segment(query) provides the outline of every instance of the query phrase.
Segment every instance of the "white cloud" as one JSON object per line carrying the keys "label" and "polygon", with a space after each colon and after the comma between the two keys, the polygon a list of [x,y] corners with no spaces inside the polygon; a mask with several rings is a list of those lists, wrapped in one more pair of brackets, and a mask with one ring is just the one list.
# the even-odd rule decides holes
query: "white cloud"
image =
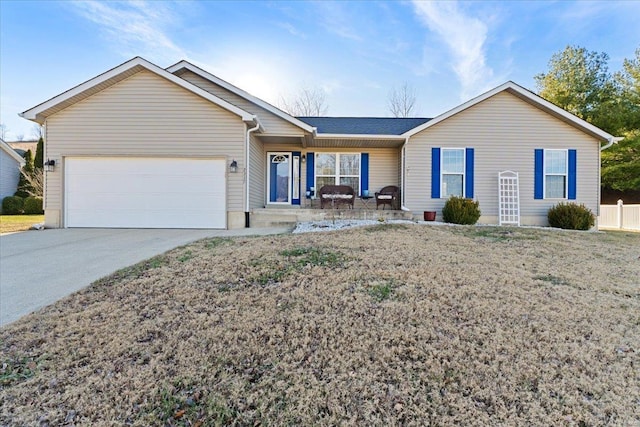
{"label": "white cloud", "polygon": [[285,30],[291,34],[291,35],[305,39],[307,38],[306,34],[298,30],[295,26],[290,23],[286,22],[277,22],[276,25],[281,28]]}
{"label": "white cloud", "polygon": [[[291,86],[296,81],[294,71],[287,60],[272,54],[258,54],[250,52],[241,53],[236,51],[222,54],[215,59],[215,63],[193,60],[189,60],[199,67],[249,93],[273,105],[278,105],[280,97],[290,92]],[[272,60],[275,56],[279,60]],[[260,67],[255,66],[260,63]]]}
{"label": "white cloud", "polygon": [[[364,39],[354,24],[354,16],[353,18],[340,2],[336,2],[323,1],[314,3],[318,8],[317,18],[322,26],[328,31],[337,35],[342,38],[360,42]],[[355,21],[357,23],[357,18],[356,16]]]}
{"label": "white cloud", "polygon": [[443,40],[448,49],[453,61],[452,67],[462,86],[461,99],[468,99],[494,86],[495,81],[493,69],[487,65],[485,53],[488,29],[487,25],[478,18],[465,15],[456,2],[426,2],[414,0],[413,4],[417,15],[426,26]]}
{"label": "white cloud", "polygon": [[127,2],[102,2],[91,0],[80,2],[72,2],[68,3],[80,16],[98,25],[108,37],[110,42],[115,43],[115,47],[126,56],[133,56],[142,55],[153,61],[168,61],[173,62],[178,58],[186,57],[185,53],[166,33],[165,28],[175,26],[176,22],[177,11],[172,8],[170,3],[164,2],[133,1]]}

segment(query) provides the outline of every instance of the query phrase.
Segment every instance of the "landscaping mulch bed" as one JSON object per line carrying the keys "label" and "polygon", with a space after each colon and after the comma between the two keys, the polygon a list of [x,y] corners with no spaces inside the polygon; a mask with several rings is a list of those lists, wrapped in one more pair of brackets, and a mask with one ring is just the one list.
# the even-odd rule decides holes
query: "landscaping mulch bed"
{"label": "landscaping mulch bed", "polygon": [[640,425],[640,234],[598,233],[488,227],[435,227],[401,224],[382,224],[346,231],[251,238],[209,239],[176,249],[116,273],[71,296],[0,330],[0,425],[155,425],[159,426],[260,425],[549,425],[553,426]]}

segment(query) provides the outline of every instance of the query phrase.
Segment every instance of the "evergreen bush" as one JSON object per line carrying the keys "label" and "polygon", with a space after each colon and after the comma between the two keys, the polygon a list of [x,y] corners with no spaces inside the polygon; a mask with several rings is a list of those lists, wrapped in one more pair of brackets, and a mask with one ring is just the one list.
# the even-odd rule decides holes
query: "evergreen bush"
{"label": "evergreen bush", "polygon": [[588,230],[595,225],[595,217],[591,210],[582,204],[570,203],[561,202],[548,210],[548,221],[550,226],[564,229],[581,230]]}
{"label": "evergreen bush", "polygon": [[452,196],[448,199],[443,208],[442,213],[444,221],[449,223],[471,225],[476,223],[481,216],[481,212],[479,208],[479,202],[461,197]]}
{"label": "evergreen bush", "polygon": [[43,154],[44,146],[44,142],[42,137],[40,137],[38,141],[36,152],[34,160],[34,170],[38,170],[38,169],[42,170],[44,166],[44,152]]}
{"label": "evergreen bush", "polygon": [[24,154],[25,164],[21,171],[18,184],[17,190],[13,195],[23,198],[25,198],[33,194],[34,189],[33,186],[29,181],[29,177],[32,177],[34,173],[33,158],[31,150],[29,150]]}
{"label": "evergreen bush", "polygon": [[24,199],[18,196],[7,196],[2,201],[2,213],[6,215],[17,215],[22,214],[23,210],[24,203]]}
{"label": "evergreen bush", "polygon": [[24,199],[24,214],[43,214],[43,199],[40,197],[35,197],[31,196]]}

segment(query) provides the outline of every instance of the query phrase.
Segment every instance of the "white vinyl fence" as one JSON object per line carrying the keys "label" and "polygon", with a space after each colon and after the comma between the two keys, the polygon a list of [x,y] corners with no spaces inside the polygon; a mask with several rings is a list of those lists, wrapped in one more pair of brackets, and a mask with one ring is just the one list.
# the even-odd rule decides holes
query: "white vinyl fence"
{"label": "white vinyl fence", "polygon": [[604,229],[612,229],[635,230],[640,231],[640,204],[628,205],[624,205],[622,200],[619,200],[617,205],[600,205],[600,215],[598,218],[598,227]]}

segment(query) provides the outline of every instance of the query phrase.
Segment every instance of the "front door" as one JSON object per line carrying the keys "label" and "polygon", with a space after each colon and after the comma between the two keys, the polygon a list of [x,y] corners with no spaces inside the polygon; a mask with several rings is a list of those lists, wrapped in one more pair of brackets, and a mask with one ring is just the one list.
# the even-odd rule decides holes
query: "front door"
{"label": "front door", "polygon": [[296,205],[301,203],[299,194],[300,184],[300,154],[289,152],[270,152],[268,155],[268,204]]}

